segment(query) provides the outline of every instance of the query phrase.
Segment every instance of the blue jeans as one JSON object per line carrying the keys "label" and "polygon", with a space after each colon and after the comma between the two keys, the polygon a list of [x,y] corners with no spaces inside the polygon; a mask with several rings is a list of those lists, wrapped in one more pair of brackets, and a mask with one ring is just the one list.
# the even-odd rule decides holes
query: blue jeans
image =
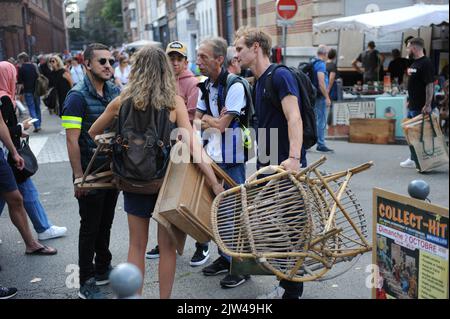
{"label": "blue jeans", "polygon": [[317,135],[318,139],[317,143],[317,147],[325,147],[325,138],[327,122],[327,110],[326,101],[324,97],[318,97],[316,98],[315,109],[317,128]]}
{"label": "blue jeans", "polygon": [[[42,233],[53,225],[49,221],[46,213],[39,199],[39,195],[37,190],[30,177],[24,183],[18,184],[18,188],[23,198],[24,206],[27,213],[32,223],[34,228],[37,233]],[[5,201],[0,197],[0,215],[5,205]]]}
{"label": "blue jeans", "polygon": [[[237,184],[244,184],[246,175],[245,174],[245,165],[244,163],[236,164],[233,166],[230,164],[226,164],[218,163],[219,167],[225,171]],[[225,254],[219,249],[218,248],[218,252],[220,256],[224,257],[227,261],[231,263],[231,257]],[[199,245],[203,247],[207,247],[209,243],[203,243],[205,244],[196,243]],[[225,184],[225,189],[229,189],[230,187],[229,186]]]}
{"label": "blue jeans", "polygon": [[407,118],[411,119],[421,114],[421,111],[417,110],[408,110],[407,117]]}
{"label": "blue jeans", "polygon": [[34,97],[34,93],[24,93],[25,100],[29,110],[31,118],[35,118],[39,120],[37,121],[33,124],[35,128],[40,128],[41,126],[41,120],[42,120],[41,116],[40,101],[40,97]]}

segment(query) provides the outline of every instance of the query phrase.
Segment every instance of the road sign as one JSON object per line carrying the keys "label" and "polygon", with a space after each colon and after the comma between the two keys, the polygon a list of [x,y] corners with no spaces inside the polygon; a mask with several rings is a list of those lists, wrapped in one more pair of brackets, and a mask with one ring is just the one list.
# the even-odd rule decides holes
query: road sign
{"label": "road sign", "polygon": [[287,20],[293,18],[297,12],[298,8],[297,1],[295,0],[278,0],[276,8],[277,8],[277,12],[280,18]]}

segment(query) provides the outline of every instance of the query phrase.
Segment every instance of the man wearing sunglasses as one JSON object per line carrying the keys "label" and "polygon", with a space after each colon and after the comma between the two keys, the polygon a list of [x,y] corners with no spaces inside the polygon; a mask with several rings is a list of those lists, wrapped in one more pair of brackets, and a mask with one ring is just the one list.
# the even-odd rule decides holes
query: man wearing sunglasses
{"label": "man wearing sunglasses", "polygon": [[[74,179],[82,177],[95,151],[96,145],[89,135],[88,131],[97,118],[103,113],[106,107],[119,94],[119,90],[110,80],[113,74],[112,66],[115,61],[107,46],[97,43],[88,45],[84,53],[84,58],[86,69],[86,76],[69,91],[64,103],[62,119],[62,125],[66,130],[66,142]],[[74,194],[78,201],[79,207],[79,213],[81,218],[79,236],[79,273],[80,289],[78,296],[83,299],[101,299],[105,297],[96,286],[108,284],[112,257],[109,249],[110,235],[118,194],[117,190],[94,190],[88,192],[75,187]],[[99,169],[99,172],[108,170],[108,160],[106,156],[98,156],[92,167],[93,171]]]}

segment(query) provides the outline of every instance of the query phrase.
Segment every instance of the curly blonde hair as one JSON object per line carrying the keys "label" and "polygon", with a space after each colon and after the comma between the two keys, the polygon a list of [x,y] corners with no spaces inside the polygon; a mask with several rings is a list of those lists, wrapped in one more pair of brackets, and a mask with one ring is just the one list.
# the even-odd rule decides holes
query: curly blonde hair
{"label": "curly blonde hair", "polygon": [[175,108],[176,82],[174,74],[168,58],[163,50],[154,46],[150,45],[142,48],[132,56],[131,69],[128,82],[121,94],[121,101],[131,100],[136,110],[145,111],[148,106],[153,107],[159,110],[165,108],[172,110]]}

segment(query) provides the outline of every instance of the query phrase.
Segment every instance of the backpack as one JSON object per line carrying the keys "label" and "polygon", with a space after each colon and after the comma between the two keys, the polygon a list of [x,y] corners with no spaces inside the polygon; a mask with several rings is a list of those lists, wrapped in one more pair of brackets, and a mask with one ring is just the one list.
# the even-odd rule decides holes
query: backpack
{"label": "backpack", "polygon": [[[244,160],[247,161],[256,155],[249,128],[253,128],[257,127],[255,110],[253,103],[253,89],[247,80],[235,74],[227,73],[226,82],[224,86],[223,92],[219,98],[218,104],[219,114],[224,106],[227,93],[232,85],[236,83],[240,83],[243,85],[246,99],[246,105],[239,117],[234,120],[238,122],[242,132],[242,140],[244,151]],[[200,83],[199,86],[202,92],[202,99],[205,100],[208,115],[212,115],[211,112],[209,102],[209,93],[206,87],[205,83]]]}
{"label": "backpack", "polygon": [[279,68],[287,68],[292,74],[297,81],[300,95],[300,109],[303,125],[303,145],[305,149],[308,149],[317,143],[317,129],[316,118],[314,110],[314,107],[316,95],[316,89],[308,76],[299,69],[282,65],[275,65],[269,73],[268,73],[265,84],[265,89],[270,97],[271,103],[275,107],[282,112],[282,105],[277,92],[274,91],[273,84],[273,73]]}
{"label": "backpack", "polygon": [[316,63],[320,61],[319,59],[313,59],[309,62],[303,62],[299,63],[297,69],[304,73],[309,79],[312,84],[316,89],[316,96],[320,95],[321,96],[322,94],[318,88],[315,83],[317,83],[317,76],[314,71],[314,67]]}
{"label": "backpack", "polygon": [[171,145],[170,140],[171,126],[169,118],[170,112],[164,108],[159,111],[149,106],[145,111],[140,111],[135,109],[130,99],[121,106],[117,120],[116,135],[112,143],[112,169],[116,185],[121,190],[132,193],[145,194],[157,194],[162,185],[165,173],[169,162]]}

